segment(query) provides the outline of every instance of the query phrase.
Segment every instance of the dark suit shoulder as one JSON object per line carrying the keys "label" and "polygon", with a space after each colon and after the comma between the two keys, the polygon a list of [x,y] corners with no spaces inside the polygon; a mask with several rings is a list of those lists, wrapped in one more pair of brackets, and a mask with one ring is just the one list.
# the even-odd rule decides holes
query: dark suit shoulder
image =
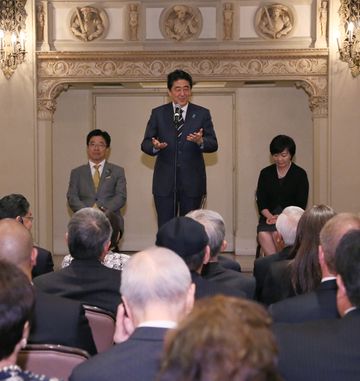
{"label": "dark suit shoulder", "polygon": [[75,368],[70,378],[71,381],[85,381],[94,379],[99,380],[110,381],[114,380],[133,381],[154,380],[159,369],[164,337],[167,330],[163,328],[158,328],[143,327],[137,328],[127,341],[116,345],[113,348],[94,357]]}
{"label": "dark suit shoulder", "polygon": [[335,280],[330,280],[323,283],[315,290],[311,292],[285,299],[269,306],[269,311],[275,322],[283,322],[296,323],[314,320],[340,318],[337,311],[336,298],[337,287]]}

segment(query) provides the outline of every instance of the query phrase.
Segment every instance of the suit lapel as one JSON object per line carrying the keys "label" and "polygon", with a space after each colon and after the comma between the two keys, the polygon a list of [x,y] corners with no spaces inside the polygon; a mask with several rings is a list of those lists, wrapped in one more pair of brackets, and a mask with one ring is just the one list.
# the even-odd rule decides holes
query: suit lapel
{"label": "suit lapel", "polygon": [[89,162],[85,168],[85,175],[87,179],[89,185],[94,193],[96,193],[94,184],[92,175],[90,163],[89,165]]}
{"label": "suit lapel", "polygon": [[181,143],[184,143],[186,140],[186,138],[189,134],[191,130],[191,127],[196,116],[195,112],[194,111],[194,106],[190,103],[189,102],[184,123],[183,132],[181,139]]}

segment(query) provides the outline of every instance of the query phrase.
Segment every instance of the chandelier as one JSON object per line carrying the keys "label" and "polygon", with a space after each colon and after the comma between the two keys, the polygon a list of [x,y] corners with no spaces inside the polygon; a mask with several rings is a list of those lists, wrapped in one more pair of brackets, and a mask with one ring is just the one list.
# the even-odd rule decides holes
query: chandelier
{"label": "chandelier", "polygon": [[25,8],[26,0],[0,0],[0,67],[7,79],[11,77],[18,65],[24,62],[26,52],[25,47],[25,22],[27,15]]}
{"label": "chandelier", "polygon": [[360,74],[360,0],[341,0],[341,4],[339,9],[339,13],[341,22],[340,39],[337,40],[338,48],[341,61],[347,62],[353,76],[355,77]]}

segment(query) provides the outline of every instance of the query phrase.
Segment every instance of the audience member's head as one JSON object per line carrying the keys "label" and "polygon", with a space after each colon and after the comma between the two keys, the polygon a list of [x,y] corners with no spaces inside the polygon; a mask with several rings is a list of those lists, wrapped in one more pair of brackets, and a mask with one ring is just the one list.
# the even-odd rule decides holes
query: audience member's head
{"label": "audience member's head", "polygon": [[177,253],[185,262],[191,271],[197,272],[201,272],[202,265],[209,261],[210,251],[208,244],[208,237],[203,225],[189,217],[175,217],[160,227],[156,239],[156,246],[165,247]]}
{"label": "audience member's head", "polygon": [[74,213],[68,224],[67,238],[68,246],[71,255],[76,259],[84,260],[94,258],[101,259],[107,252],[110,245],[110,241],[112,230],[110,223],[108,219],[103,212],[94,208],[84,208]]}
{"label": "audience member's head", "polygon": [[298,225],[296,241],[298,242],[298,247],[295,243],[294,248],[296,250],[295,257],[291,264],[291,280],[295,292],[300,294],[314,290],[320,283],[322,276],[318,256],[318,252],[320,231],[327,221],[335,215],[334,209],[326,205],[316,205],[305,211],[299,221]]}
{"label": "audience member's head", "polygon": [[336,249],[341,239],[347,232],[351,230],[360,229],[360,218],[354,214],[348,213],[339,213],[328,221],[321,230],[320,235],[319,260],[322,267],[322,271],[328,273],[324,276],[336,275],[335,262],[335,255]]}
{"label": "audience member's head", "polygon": [[337,283],[338,287],[337,296],[337,305],[340,315],[344,316],[347,310],[353,307],[360,308],[360,229],[356,230],[352,230],[345,234],[338,244],[335,255],[335,265],[337,273]]}
{"label": "audience member's head", "polygon": [[19,222],[23,224],[29,231],[32,226],[33,217],[30,209],[30,205],[27,199],[23,195],[19,194],[10,194],[0,199],[0,219],[6,218],[10,218],[15,219]]}
{"label": "audience member's head", "polygon": [[215,260],[220,252],[225,250],[227,244],[225,240],[225,224],[223,219],[221,215],[215,211],[204,209],[200,209],[189,212],[186,216],[202,224],[204,227],[208,237],[209,243],[211,260]]}
{"label": "audience member's head", "polygon": [[158,381],[215,381],[220,380],[233,381],[278,380],[276,365],[277,355],[277,349],[274,337],[270,329],[271,319],[265,309],[256,303],[243,299],[221,296],[216,296],[197,301],[192,311],[179,325],[177,329],[168,332],[165,341],[165,350],[160,373]]}
{"label": "audience member's head", "polygon": [[1,259],[0,262],[0,367],[7,365],[15,365],[16,357],[20,349],[25,346],[29,333],[29,324],[34,304],[34,298],[33,287],[24,273],[13,264]]}
{"label": "audience member's head", "polygon": [[0,220],[0,260],[6,260],[19,267],[31,280],[31,271],[36,262],[37,251],[33,246],[33,242],[31,234],[23,225],[19,224],[16,220],[8,218]]}
{"label": "audience member's head", "polygon": [[170,320],[176,322],[192,309],[194,298],[194,285],[192,285],[190,271],[182,259],[175,253],[169,249],[157,247],[152,247],[131,256],[123,270],[120,290],[127,314],[132,320],[135,327],[142,322],[152,320]]}
{"label": "audience member's head", "polygon": [[276,223],[276,227],[277,231],[281,237],[285,247],[292,246],[295,242],[296,234],[298,223],[300,219],[304,212],[302,208],[295,206],[289,206],[284,209],[278,217]]}

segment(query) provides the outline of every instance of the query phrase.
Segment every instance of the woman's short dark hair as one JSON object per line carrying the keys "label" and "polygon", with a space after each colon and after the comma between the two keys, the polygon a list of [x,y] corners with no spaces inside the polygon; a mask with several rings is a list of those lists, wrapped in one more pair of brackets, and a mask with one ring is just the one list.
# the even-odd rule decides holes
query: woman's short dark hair
{"label": "woman's short dark hair", "polygon": [[288,150],[291,156],[292,159],[296,152],[296,145],[293,139],[290,137],[286,135],[277,135],[277,136],[273,138],[270,144],[270,151],[271,155],[278,154],[282,152],[286,149]]}
{"label": "woman's short dark hair", "polygon": [[0,360],[7,359],[13,352],[17,343],[19,343],[23,336],[23,331],[25,323],[30,320],[34,305],[35,298],[32,285],[24,273],[13,264],[0,259],[0,348]]}
{"label": "woman's short dark hair", "polygon": [[186,80],[189,84],[190,88],[192,88],[193,84],[192,78],[191,75],[186,72],[178,69],[168,74],[167,81],[167,87],[170,91],[175,81],[180,80]]}
{"label": "woman's short dark hair", "polygon": [[108,132],[100,130],[101,129],[94,129],[88,133],[86,140],[86,144],[89,145],[90,139],[95,136],[99,136],[103,138],[105,141],[107,148],[109,148],[111,143],[111,138]]}

